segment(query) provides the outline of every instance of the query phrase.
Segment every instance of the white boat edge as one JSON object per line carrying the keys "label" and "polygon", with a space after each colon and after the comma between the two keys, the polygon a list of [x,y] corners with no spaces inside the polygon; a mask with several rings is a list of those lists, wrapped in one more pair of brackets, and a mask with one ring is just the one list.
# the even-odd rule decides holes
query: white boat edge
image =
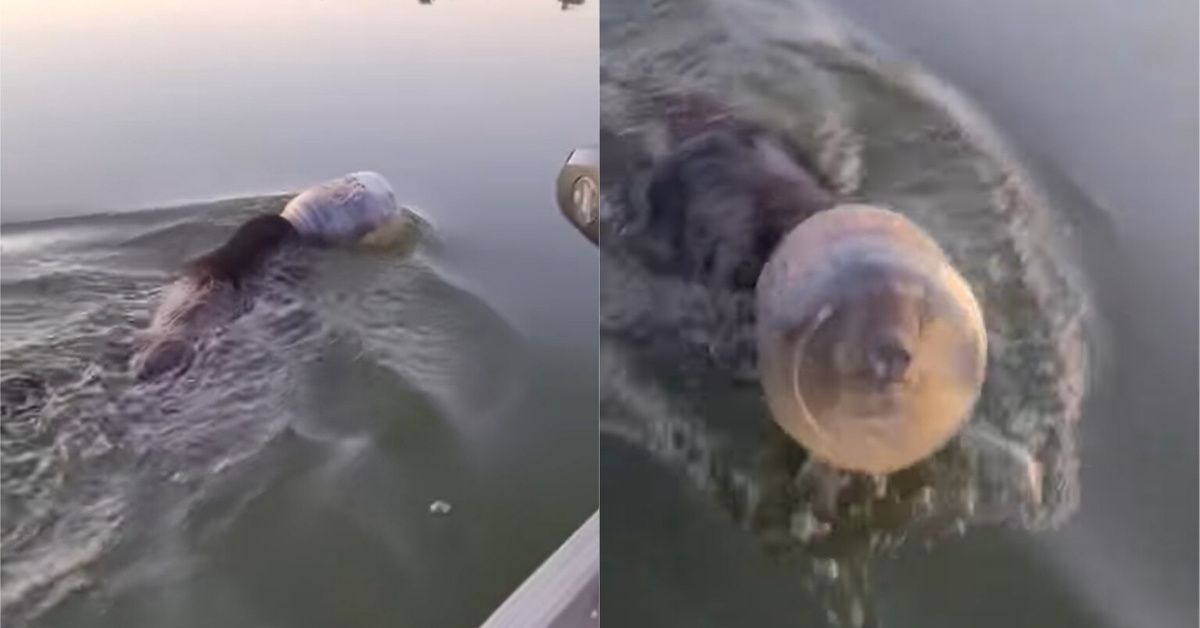
{"label": "white boat edge", "polygon": [[596,511],[499,606],[480,628],[581,628],[598,626],[600,541],[599,522],[599,511]]}

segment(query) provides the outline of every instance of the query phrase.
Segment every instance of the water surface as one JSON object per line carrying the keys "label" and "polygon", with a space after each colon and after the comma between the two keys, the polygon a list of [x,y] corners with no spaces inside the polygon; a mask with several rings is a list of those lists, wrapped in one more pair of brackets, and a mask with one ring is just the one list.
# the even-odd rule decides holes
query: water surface
{"label": "water surface", "polygon": [[[922,12],[858,1],[850,26],[824,12],[793,11],[794,21],[774,19],[769,28],[740,28],[771,11],[745,11],[745,3],[713,1],[676,11],[702,22],[659,31],[667,43],[647,45],[640,67],[679,69],[675,75],[731,96],[735,109],[765,120],[785,120],[812,143],[814,160],[850,163],[847,190],[871,200],[898,206],[934,232],[974,283],[988,275],[970,270],[982,259],[961,256],[978,233],[942,222],[936,208],[970,207],[973,191],[953,188],[956,159],[938,148],[946,138],[933,131],[927,144],[903,142],[941,124],[907,110],[895,93],[848,88],[883,73],[913,88],[932,107],[957,112],[957,129],[975,139],[991,135],[985,119],[920,68],[854,63],[864,42],[894,59],[908,52],[962,86],[994,120],[1028,186],[1046,194],[1045,214],[1068,223],[1070,246],[1058,248],[1038,232],[1025,235],[1081,272],[1070,286],[1095,296],[1095,324],[1088,335],[1091,369],[1065,370],[1068,379],[1084,374],[1093,387],[1085,411],[1067,428],[1077,466],[1066,473],[1075,495],[1047,527],[1008,519],[1000,526],[967,518],[959,534],[924,544],[918,535],[853,574],[848,588],[867,604],[866,623],[907,626],[1012,625],[1098,626],[1195,624],[1196,399],[1195,380],[1195,144],[1195,110],[1191,26],[1166,28],[1152,45],[1148,29],[1188,14],[1182,7],[1108,7],[1083,21],[1083,7],[1043,9],[1007,7],[977,10],[922,2]],[[605,580],[618,602],[607,609],[632,625],[859,625],[864,613],[837,612],[847,571],[769,555],[745,528],[738,475],[746,462],[716,455],[709,432],[750,440],[761,427],[761,403],[749,392],[724,394],[712,386],[665,374],[670,365],[631,371],[618,351],[611,370],[601,369],[613,407],[602,418],[650,417],[653,428],[630,439],[624,424],[602,439],[602,500],[607,506]],[[611,2],[602,7],[602,28],[614,33],[623,22],[633,29],[673,10],[664,2]],[[670,285],[664,282],[610,309],[602,296],[602,321],[638,320]],[[605,122],[651,118],[650,100],[627,99],[636,105],[602,110]],[[1115,75],[1111,61],[1124,68],[1151,46],[1167,54],[1159,64]],[[861,163],[838,153],[865,127]],[[758,62],[739,92],[730,67]],[[850,133],[829,132],[822,140],[823,116],[845,124]],[[1020,422],[1019,414],[984,407],[986,418]],[[989,289],[989,312],[1012,306]],[[783,12],[801,2],[759,2]],[[1141,308],[1150,302],[1173,304],[1152,313]],[[879,28],[871,36],[855,32],[854,24]],[[616,76],[638,76],[633,63]],[[1163,534],[1144,534],[1147,520]],[[713,66],[712,49],[727,52]],[[886,158],[897,145],[911,150]],[[673,43],[676,56],[658,56]]]}
{"label": "water surface", "polygon": [[[2,20],[3,92],[2,238],[4,410],[4,621],[17,626],[183,626],[476,625],[595,508],[595,253],[560,218],[553,204],[553,179],[570,149],[596,143],[595,4],[562,8],[551,2],[163,3],[128,1],[98,7],[86,2],[4,3]],[[435,223],[435,234],[410,255],[290,249],[272,262],[251,313],[205,338],[204,359],[176,381],[135,384],[125,370],[134,332],[145,325],[155,299],[187,259],[216,245],[254,211],[278,211],[289,191],[360,168],[377,170]],[[446,517],[429,513],[435,499],[452,504]]]}

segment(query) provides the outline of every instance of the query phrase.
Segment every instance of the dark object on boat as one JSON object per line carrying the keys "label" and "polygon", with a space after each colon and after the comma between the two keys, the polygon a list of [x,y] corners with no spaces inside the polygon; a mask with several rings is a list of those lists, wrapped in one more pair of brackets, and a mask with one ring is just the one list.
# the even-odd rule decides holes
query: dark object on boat
{"label": "dark object on boat", "polygon": [[594,244],[599,244],[599,183],[600,179],[599,152],[596,148],[574,150],[561,169],[556,182],[556,197],[560,210],[570,223]]}

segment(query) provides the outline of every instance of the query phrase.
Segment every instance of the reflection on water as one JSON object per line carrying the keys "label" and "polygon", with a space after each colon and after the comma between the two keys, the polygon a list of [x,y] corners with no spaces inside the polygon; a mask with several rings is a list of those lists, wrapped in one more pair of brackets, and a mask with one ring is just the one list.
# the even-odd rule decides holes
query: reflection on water
{"label": "reflection on water", "polygon": [[[406,199],[426,207],[460,185],[462,173],[474,171],[472,193],[496,179],[519,179],[534,164],[547,164],[550,178],[566,147],[594,141],[595,103],[581,96],[595,91],[594,7],[561,14],[552,3],[455,1],[428,10],[413,3],[378,0],[351,3],[233,2],[172,4],[127,0],[98,9],[87,3],[58,0],[47,3],[5,2],[0,45],[5,61],[4,152],[13,156],[2,165],[5,222],[55,214],[164,205],[179,200],[299,189],[315,181],[370,167],[382,172]],[[470,198],[465,189],[454,200]]]}
{"label": "reflection on water", "polygon": [[[1085,394],[1096,372],[1104,321],[1095,313],[1083,263],[1093,230],[1107,219],[1091,205],[1045,191],[979,115],[951,89],[917,68],[881,59],[865,39],[827,12],[806,3],[662,2],[605,4],[602,8],[601,126],[604,166],[601,293],[602,455],[628,458],[630,445],[682,478],[727,519],[688,527],[697,533],[658,538],[677,553],[738,554],[738,534],[782,555],[788,569],[743,566],[764,598],[733,600],[702,583],[686,589],[688,576],[671,567],[651,566],[617,541],[606,577],[620,593],[609,596],[609,616],[670,618],[671,597],[719,598],[711,607],[755,604],[767,625],[787,625],[787,618],[815,614],[833,624],[857,626],[886,623],[889,589],[876,587],[871,573],[886,569],[888,556],[959,534],[975,540],[977,528],[1001,524],[1025,531],[1060,527],[1076,512],[1080,495],[1077,432],[1086,427]],[[970,427],[931,460],[884,478],[841,476],[831,502],[814,486],[804,452],[782,435],[767,416],[755,380],[753,290],[695,282],[654,261],[655,243],[646,243],[646,168],[700,130],[739,124],[771,129],[801,150],[822,181],[841,200],[862,200],[902,211],[935,237],[979,296],[988,328],[990,348],[987,380]],[[610,531],[640,517],[699,517],[694,499],[664,511],[626,468],[601,475]],[[1039,610],[1060,625],[1084,625],[1090,617],[1067,600]],[[715,578],[718,561],[695,558],[696,568]],[[650,569],[659,587],[630,585]],[[965,587],[957,595],[984,595]]]}
{"label": "reflection on water", "polygon": [[[568,150],[596,142],[595,3],[562,14],[552,3],[470,1],[438,3],[436,10],[389,0],[350,3],[121,1],[104,5],[58,0],[36,4],[5,1],[0,31],[4,71],[2,190],[3,370],[3,620],[15,626],[353,626],[477,624],[595,508],[595,422],[590,410],[596,397],[594,252],[556,218],[552,180]],[[385,174],[402,201],[422,207],[437,231],[412,257],[292,249],[271,264],[252,311],[206,337],[200,360],[180,379],[138,385],[126,373],[133,331],[144,327],[158,292],[173,279],[184,260],[217,245],[252,211],[278,211],[285,192],[365,167]],[[164,210],[178,199],[236,197]],[[454,505],[447,516],[431,517],[429,505],[440,500]]]}
{"label": "reflection on water", "polygon": [[1063,582],[1109,623],[1124,626],[1194,626],[1198,624],[1200,482],[1197,477],[1198,401],[1197,280],[1197,188],[1200,181],[1197,32],[1197,3],[1156,1],[1134,3],[1086,1],[977,3],[918,0],[901,5],[873,0],[847,0],[838,4],[881,37],[964,88],[1024,147],[1060,164],[1072,180],[1112,212],[1114,235],[1093,263],[1106,315],[1115,322],[1111,348],[1113,376],[1082,431],[1082,481],[1089,489],[1075,518],[1059,533],[1038,537],[1031,552],[1042,568],[1061,574]]}

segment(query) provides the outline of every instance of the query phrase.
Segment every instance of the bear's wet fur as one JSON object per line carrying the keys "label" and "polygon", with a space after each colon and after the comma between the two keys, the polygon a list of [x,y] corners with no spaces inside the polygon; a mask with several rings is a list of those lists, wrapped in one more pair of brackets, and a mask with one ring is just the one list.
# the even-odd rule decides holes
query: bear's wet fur
{"label": "bear's wet fur", "polygon": [[227,241],[216,249],[186,264],[183,278],[172,287],[181,297],[167,300],[159,306],[149,329],[139,334],[132,367],[138,380],[154,380],[171,373],[179,374],[188,369],[194,357],[194,334],[212,321],[237,317],[249,306],[246,296],[241,294],[244,280],[259,270],[268,257],[296,235],[295,228],[284,218],[275,214],[262,214],[243,223]]}
{"label": "bear's wet fur", "polygon": [[220,247],[190,262],[186,267],[186,274],[202,284],[214,282],[228,282],[238,287],[246,276],[258,269],[267,257],[296,235],[296,231],[289,221],[277,214],[263,214],[248,220]]}
{"label": "bear's wet fur", "polygon": [[833,208],[838,199],[805,154],[780,134],[728,117],[711,124],[688,127],[668,153],[652,158],[615,136],[620,162],[623,184],[615,193],[601,237],[610,285],[651,285],[650,291],[614,289],[611,301],[603,304],[602,327],[606,332],[640,343],[653,353],[669,355],[679,363],[701,368],[716,367],[745,382],[757,381],[755,289],[760,273],[778,244],[796,226],[816,213]]}
{"label": "bear's wet fur", "polygon": [[625,217],[629,247],[651,272],[680,276],[718,289],[753,290],[758,276],[770,255],[783,236],[810,215],[833,206],[834,198],[803,157],[780,137],[747,125],[725,125],[699,133],[681,142],[674,151],[656,164],[629,200]]}

